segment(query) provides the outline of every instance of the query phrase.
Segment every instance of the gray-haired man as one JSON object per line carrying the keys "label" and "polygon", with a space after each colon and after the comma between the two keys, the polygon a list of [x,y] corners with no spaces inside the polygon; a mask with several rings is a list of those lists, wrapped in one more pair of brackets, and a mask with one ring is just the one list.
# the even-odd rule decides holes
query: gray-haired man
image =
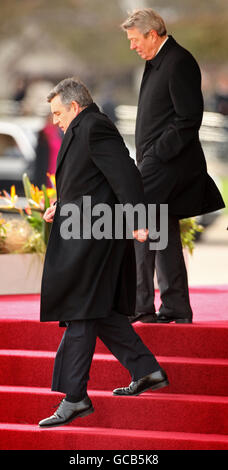
{"label": "gray-haired man", "polygon": [[[143,180],[146,203],[157,204],[169,204],[169,219],[168,244],[166,249],[155,251],[149,250],[149,240],[142,245],[136,242],[137,276],[137,290],[136,315],[131,318],[132,322],[138,320],[145,322],[175,323],[192,323],[192,311],[189,300],[188,282],[180,237],[179,219],[190,217],[224,208],[224,202],[214,182],[207,173],[206,163],[199,139],[199,133],[203,112],[203,100],[201,90],[201,76],[199,66],[191,54],[167,34],[164,20],[150,8],[136,11],[121,25],[127,34],[131,49],[136,51],[146,62],[139,97],[136,125],[136,158]],[[154,297],[154,273],[155,267],[162,301],[158,315],[155,314]]]}

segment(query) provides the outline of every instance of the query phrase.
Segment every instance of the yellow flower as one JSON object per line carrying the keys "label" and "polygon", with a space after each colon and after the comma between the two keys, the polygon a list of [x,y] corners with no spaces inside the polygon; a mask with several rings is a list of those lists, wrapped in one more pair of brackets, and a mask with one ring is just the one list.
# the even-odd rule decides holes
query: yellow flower
{"label": "yellow flower", "polygon": [[8,208],[14,208],[16,203],[18,199],[18,195],[17,197],[15,188],[14,184],[11,188],[10,195],[7,191],[3,190],[4,197],[2,196],[0,196],[0,198],[4,200],[8,205]]}
{"label": "yellow flower", "polygon": [[11,199],[13,203],[15,200],[15,198],[17,198],[16,194],[15,185],[11,186]]}
{"label": "yellow flower", "polygon": [[56,195],[56,190],[53,188],[47,188],[47,194],[49,198],[54,198]]}
{"label": "yellow flower", "polygon": [[53,188],[56,188],[56,185],[55,174],[51,174],[47,172],[47,176],[48,176],[51,182]]}
{"label": "yellow flower", "polygon": [[31,184],[30,190],[31,192],[31,197],[34,202],[38,205],[43,201],[44,196],[42,191],[36,186],[33,185],[35,184]]}

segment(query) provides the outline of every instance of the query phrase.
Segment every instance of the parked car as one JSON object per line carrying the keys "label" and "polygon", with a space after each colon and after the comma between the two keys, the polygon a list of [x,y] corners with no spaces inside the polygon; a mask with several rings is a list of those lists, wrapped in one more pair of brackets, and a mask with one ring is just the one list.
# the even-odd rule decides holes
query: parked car
{"label": "parked car", "polygon": [[37,139],[37,135],[43,124],[43,119],[22,118],[6,120],[2,118],[0,121],[0,191],[4,189],[9,191],[11,186],[14,184],[18,195],[24,195],[22,180],[22,175],[26,172],[32,179],[33,165],[36,155],[35,151]]}

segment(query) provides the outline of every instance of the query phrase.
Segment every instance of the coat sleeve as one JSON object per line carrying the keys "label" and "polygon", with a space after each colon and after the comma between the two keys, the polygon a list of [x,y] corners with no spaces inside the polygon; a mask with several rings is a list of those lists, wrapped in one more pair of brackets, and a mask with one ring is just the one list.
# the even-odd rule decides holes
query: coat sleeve
{"label": "coat sleeve", "polygon": [[197,63],[191,55],[187,55],[175,63],[170,75],[169,86],[169,90],[174,109],[174,117],[160,136],[153,145],[150,154],[155,156],[165,162],[175,158],[194,138],[198,138],[198,131],[201,124],[203,113],[203,99],[201,89],[201,74]]}
{"label": "coat sleeve", "polygon": [[[91,126],[89,138],[90,155],[93,162],[100,170],[110,185],[119,202],[124,205],[128,203],[135,207],[137,204],[144,203],[144,191],[141,176],[133,159],[131,158],[122,138],[115,126],[108,120],[98,120]],[[138,228],[135,222],[133,229]]]}

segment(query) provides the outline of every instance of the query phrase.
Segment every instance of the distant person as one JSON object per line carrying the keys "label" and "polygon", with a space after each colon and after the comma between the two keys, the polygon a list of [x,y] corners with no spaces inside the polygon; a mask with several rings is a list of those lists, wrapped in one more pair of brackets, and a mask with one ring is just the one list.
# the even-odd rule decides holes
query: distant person
{"label": "distant person", "polygon": [[[190,217],[215,211],[224,207],[224,202],[214,182],[207,173],[206,163],[199,139],[199,131],[203,114],[203,99],[201,89],[201,74],[198,64],[191,54],[176,42],[172,36],[168,35],[164,21],[156,12],[149,8],[134,11],[121,26],[127,33],[131,50],[135,50],[146,63],[140,90],[136,126],[136,160],[143,179],[146,203],[168,204],[169,218],[168,247],[161,251],[149,251],[149,240],[143,244],[135,242],[137,265],[137,296],[136,313],[130,321],[135,321],[167,323],[192,323],[192,310],[190,305],[188,283],[180,236],[179,219]],[[154,298],[154,275],[155,267],[159,286],[161,303],[158,315],[155,311]]]}
{"label": "distant person", "polygon": [[106,97],[103,102],[101,102],[102,111],[111,119],[114,124],[117,120],[115,109],[115,105],[111,98],[110,97]]}
{"label": "distant person", "polygon": [[115,100],[113,94],[114,94],[113,87],[111,84],[106,84],[101,92],[101,96],[100,105],[103,112],[110,118],[113,123],[116,123],[117,119],[116,110],[116,105]]}
{"label": "distant person", "polygon": [[13,100],[20,103],[25,97],[27,88],[27,84],[25,80],[23,78],[19,78],[17,82],[15,90],[13,94]]}
{"label": "distant person", "polygon": [[62,134],[60,130],[53,124],[51,115],[49,115],[47,119],[46,123],[43,129],[39,132],[36,150],[36,158],[35,163],[34,174],[32,179],[34,184],[39,187],[43,184],[50,186],[50,181],[47,176],[47,172],[51,174],[55,174],[57,157],[62,141]]}
{"label": "distant person", "polygon": [[224,77],[220,78],[214,97],[215,105],[215,111],[222,114],[227,117],[228,113],[228,78]]}

